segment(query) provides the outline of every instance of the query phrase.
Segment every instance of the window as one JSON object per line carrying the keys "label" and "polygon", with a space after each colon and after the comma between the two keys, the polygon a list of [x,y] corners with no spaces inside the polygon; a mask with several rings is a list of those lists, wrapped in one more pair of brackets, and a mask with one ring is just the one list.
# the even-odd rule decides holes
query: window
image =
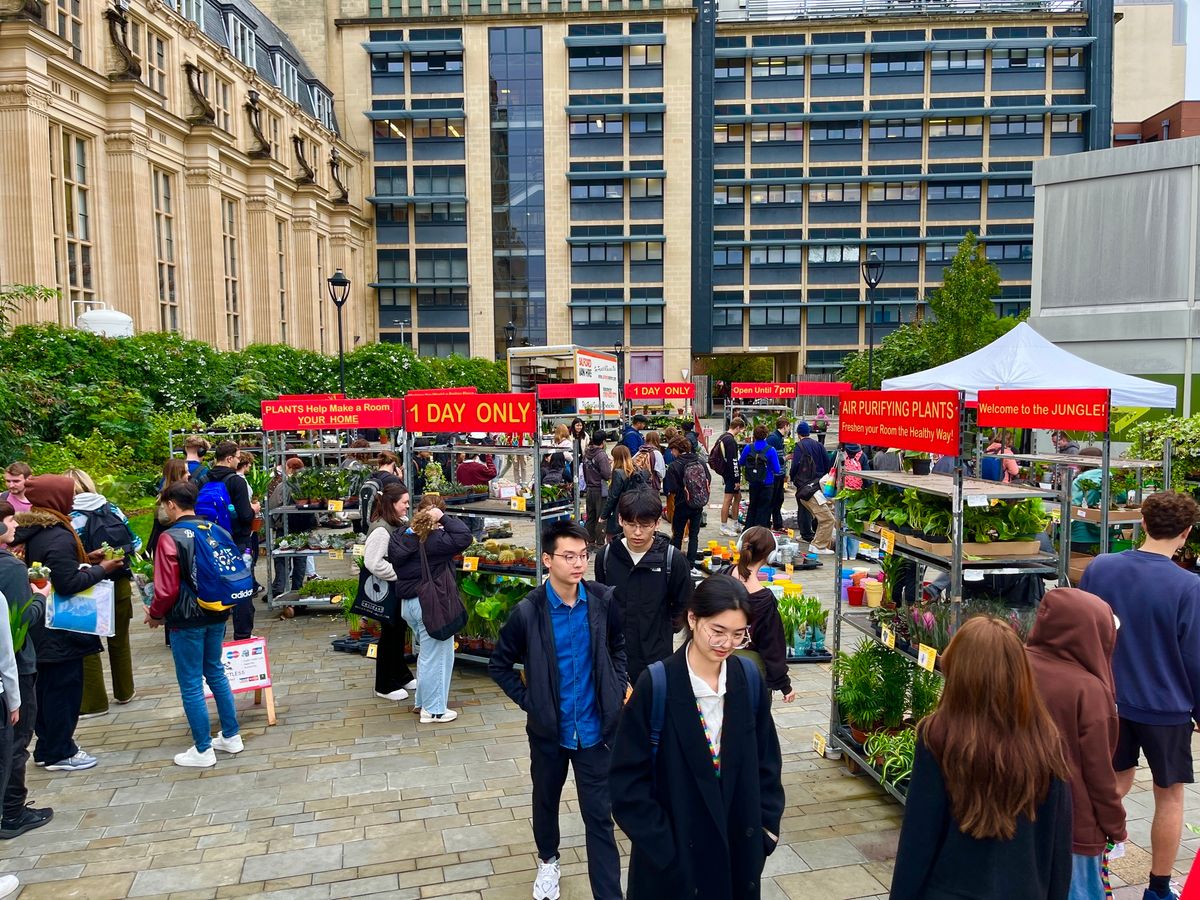
{"label": "window", "polygon": [[1053,68],[1081,68],[1083,64],[1083,48],[1054,48],[1053,53]]}
{"label": "window", "polygon": [[1033,252],[1033,243],[990,243],[986,244],[985,251],[987,259],[996,262],[1007,262],[1028,261],[1032,260]]}
{"label": "window", "polygon": [[911,202],[920,201],[920,186],[918,182],[888,182],[886,183],[872,183],[868,185],[868,201],[873,202],[884,202],[888,201]]}
{"label": "window", "polygon": [[714,143],[718,144],[735,143],[744,143],[745,126],[742,124],[714,124]]}
{"label": "window", "polygon": [[[574,70],[608,68],[621,68],[623,64],[622,51],[619,47],[573,48],[569,49],[569,68]],[[658,63],[661,65],[661,52]]]}
{"label": "window", "polygon": [[414,204],[414,219],[419,224],[441,225],[446,224],[464,224],[466,220],[466,204],[462,202],[452,202],[450,203],[420,203]]}
{"label": "window", "polygon": [[798,185],[755,185],[751,187],[750,199],[751,205],[762,205],[797,204],[802,202],[802,187]]}
{"label": "window", "polygon": [[194,22],[203,30],[204,24],[204,4],[205,0],[181,0],[181,9],[184,17]]}
{"label": "window", "polygon": [[663,198],[663,178],[644,178],[638,177],[629,179],[630,187],[630,195],[632,199]]}
{"label": "window", "polygon": [[992,69],[1045,69],[1045,50],[1041,48],[1034,49],[997,49],[992,51]]}
{"label": "window", "polygon": [[461,51],[452,51],[448,52],[410,52],[410,71],[414,74],[435,73],[461,73],[463,69],[463,56]]}
{"label": "window", "polygon": [[161,94],[166,95],[167,44],[164,38],[144,24],[131,19],[129,27],[129,45],[134,57],[141,62],[143,82],[151,89]]}
{"label": "window", "polygon": [[415,167],[413,173],[413,193],[417,195],[440,194],[465,194],[466,188],[464,166],[431,166],[429,167]]}
{"label": "window", "polygon": [[833,122],[821,123],[815,122],[810,125],[809,136],[812,142],[837,141],[861,141],[863,128],[860,122]]}
{"label": "window", "polygon": [[623,244],[616,243],[614,244],[603,244],[575,245],[571,247],[571,262],[576,263],[619,263],[624,261]]}
{"label": "window", "polygon": [[874,121],[870,125],[870,140],[907,140],[920,139],[922,135],[922,125],[920,119],[889,119]]}
{"label": "window", "polygon": [[713,265],[720,267],[741,267],[743,263],[743,258],[744,252],[742,248],[714,248],[713,253]]}
{"label": "window", "polygon": [[611,182],[575,183],[570,184],[570,200],[619,200],[624,198],[624,184],[621,180]]}
{"label": "window", "polygon": [[713,311],[713,328],[732,328],[741,329],[743,322],[743,309],[717,307]]}
{"label": "window", "polygon": [[285,97],[295,103],[299,103],[299,76],[297,67],[292,61],[281,55],[275,54],[275,66],[274,66],[277,84]]}
{"label": "window", "polygon": [[332,96],[315,86],[310,86],[310,94],[316,118],[328,129],[334,130],[335,124]]}
{"label": "window", "polygon": [[282,121],[280,117],[268,112],[264,115],[267,122],[267,132],[268,138],[271,144],[271,156],[277,160],[282,160],[283,148],[281,139]]}
{"label": "window", "polygon": [[468,305],[469,292],[464,289],[440,288],[419,288],[417,292],[418,311],[426,310],[466,309]]}
{"label": "window", "polygon": [[863,54],[835,54],[833,55],[816,55],[812,56],[811,71],[813,75],[861,75],[864,70]]}
{"label": "window", "polygon": [[151,171],[153,190],[156,259],[160,331],[175,332],[179,330],[179,313],[175,243],[175,211],[172,174],[153,167]]}
{"label": "window", "polygon": [[221,219],[222,231],[224,277],[224,291],[227,339],[231,349],[240,351],[242,344],[240,313],[239,254],[238,240],[239,230],[239,209],[237,201],[229,198],[222,198],[221,203],[222,215]]}
{"label": "window", "polygon": [[714,77],[719,80],[724,79],[743,79],[745,76],[745,61],[741,59],[718,59],[714,71]]}
{"label": "window", "polygon": [[316,292],[318,299],[318,314],[319,350],[323,353],[325,348],[326,303],[327,301],[325,261],[327,257],[326,236],[318,234],[316,243],[317,259],[317,273]]}
{"label": "window", "polygon": [[55,0],[55,29],[58,35],[72,45],[72,57],[77,62],[82,62],[82,31],[81,0]]}
{"label": "window", "polygon": [[377,53],[371,55],[371,66],[372,74],[379,75],[402,75],[404,71],[404,53]]}
{"label": "window", "polygon": [[985,50],[960,50],[940,51],[934,50],[931,56],[931,69],[935,72],[943,71],[968,70],[981,71],[985,66]]}
{"label": "window", "polygon": [[573,135],[596,134],[621,134],[623,130],[623,117],[619,114],[594,114],[590,115],[570,115],[569,120],[569,133]]}
{"label": "window", "polygon": [[597,305],[577,305],[572,307],[572,325],[577,326],[598,326],[602,327],[611,325],[622,326],[624,322],[624,307],[620,305]]}
{"label": "window", "polygon": [[799,326],[802,310],[800,306],[778,307],[768,307],[756,306],[752,304],[749,310],[749,323],[751,327],[762,326]]}
{"label": "window", "polygon": [[752,61],[752,77],[757,78],[784,77],[802,77],[804,73],[803,57],[781,57],[755,57]]}
{"label": "window", "polygon": [[1044,131],[1044,117],[1040,115],[1033,116],[992,116],[990,120],[990,132],[992,136],[1017,135],[1041,135]]}
{"label": "window", "polygon": [[374,140],[376,144],[382,143],[387,144],[402,143],[407,140],[406,130],[409,126],[405,120],[392,120],[376,120],[372,123]]}
{"label": "window", "polygon": [[924,71],[924,54],[920,52],[890,53],[881,53],[877,52],[870,55],[870,66],[872,74],[920,73]]}
{"label": "window", "polygon": [[663,258],[663,244],[659,242],[633,241],[630,245],[630,258],[632,262],[661,262]]}
{"label": "window", "polygon": [[993,182],[989,181],[987,192],[989,200],[1016,199],[1032,199],[1034,195],[1034,185],[1030,182]]}
{"label": "window", "polygon": [[744,186],[727,186],[719,185],[714,188],[714,205],[720,206],[729,205],[744,205]]}
{"label": "window", "polygon": [[916,264],[919,260],[919,246],[886,246],[874,250],[884,262],[896,264]]}
{"label": "window", "polygon": [[751,267],[758,266],[798,265],[802,263],[804,255],[803,248],[788,246],[754,246],[749,249],[749,259]]}
{"label": "window", "polygon": [[420,355],[427,357],[447,358],[453,355],[464,356],[470,356],[470,335],[465,332],[447,332],[443,333],[420,333],[418,347]]}
{"label": "window", "polygon": [[965,182],[961,183],[930,183],[927,188],[927,199],[931,201],[948,200],[954,201],[965,200],[979,200],[981,196],[981,185],[977,182]]}
{"label": "window", "polygon": [[933,138],[956,137],[981,137],[983,132],[983,122],[982,117],[968,117],[964,118],[930,118],[929,123],[929,136]]}
{"label": "window", "polygon": [[409,251],[405,249],[377,249],[377,272],[379,281],[383,283],[409,281]]}
{"label": "window", "polygon": [[664,47],[660,45],[630,45],[629,50],[629,64],[631,68],[640,67],[661,67],[663,63],[663,53]]}
{"label": "window", "polygon": [[840,304],[811,304],[807,305],[807,319],[809,327],[818,326],[857,326],[859,319],[859,311],[857,306]]}
{"label": "window", "polygon": [[629,133],[633,135],[648,134],[663,134],[663,113],[630,113],[628,117]]}
{"label": "window", "polygon": [[461,118],[434,118],[430,119],[414,119],[412,123],[412,135],[414,139],[453,139],[462,140],[465,135],[465,120]]}
{"label": "window", "polygon": [[465,249],[451,250],[416,250],[416,281],[423,282],[467,281],[467,253]]}
{"label": "window", "polygon": [[785,142],[802,143],[804,131],[802,122],[782,122],[760,123],[751,123],[751,143],[781,143]]}
{"label": "window", "polygon": [[201,69],[202,91],[214,109],[216,125],[230,134],[234,134],[233,125],[234,120],[231,113],[232,103],[232,84],[209,69]]}
{"label": "window", "polygon": [[630,306],[630,327],[649,326],[661,326],[663,322],[663,307],[659,305]]}
{"label": "window", "polygon": [[809,265],[832,264],[857,264],[859,260],[859,247],[855,245],[825,245],[821,246],[809,246],[807,253]]}
{"label": "window", "polygon": [[406,169],[401,166],[386,166],[384,167],[376,167],[374,171],[375,181],[374,191],[377,196],[398,197],[408,195]]}
{"label": "window", "polygon": [[1083,116],[1080,114],[1051,114],[1051,128],[1052,134],[1082,134],[1083,128]]}
{"label": "window", "polygon": [[250,68],[255,68],[256,62],[256,55],[255,32],[246,22],[236,15],[230,14],[228,18],[229,48],[234,57]]}
{"label": "window", "polygon": [[287,262],[287,222],[281,219],[276,219],[276,247],[278,290],[278,312],[280,327],[280,342],[284,344],[288,343],[288,281],[290,268]]}
{"label": "window", "polygon": [[407,205],[383,203],[375,205],[376,225],[400,227],[406,226],[408,221]]}
{"label": "window", "polygon": [[857,183],[846,183],[844,184],[812,184],[809,188],[809,203],[859,203],[861,199],[861,185]]}
{"label": "window", "polygon": [[93,274],[94,241],[91,231],[91,174],[89,166],[90,141],[53,124],[50,128],[51,173],[57,285],[69,311],[75,301],[95,301],[95,282]]}

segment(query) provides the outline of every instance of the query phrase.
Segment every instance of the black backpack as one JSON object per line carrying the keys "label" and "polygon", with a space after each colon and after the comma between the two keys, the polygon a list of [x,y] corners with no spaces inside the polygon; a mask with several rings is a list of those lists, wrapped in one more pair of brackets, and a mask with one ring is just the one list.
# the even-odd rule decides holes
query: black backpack
{"label": "black backpack", "polygon": [[760,484],[765,483],[769,469],[769,463],[765,450],[752,450],[746,460],[743,470],[749,484]]}
{"label": "black backpack", "polygon": [[793,452],[793,463],[790,474],[791,479],[797,489],[797,495],[800,499],[807,500],[815,494],[820,485],[820,481],[824,473],[818,471],[814,457],[803,449],[798,443]]}
{"label": "black backpack", "polygon": [[87,520],[81,540],[85,550],[89,552],[99,550],[106,542],[110,547],[123,549],[126,554],[126,568],[128,568],[128,560],[133,551],[133,540],[129,527],[113,509],[110,504],[106,503],[96,510],[81,511]]}

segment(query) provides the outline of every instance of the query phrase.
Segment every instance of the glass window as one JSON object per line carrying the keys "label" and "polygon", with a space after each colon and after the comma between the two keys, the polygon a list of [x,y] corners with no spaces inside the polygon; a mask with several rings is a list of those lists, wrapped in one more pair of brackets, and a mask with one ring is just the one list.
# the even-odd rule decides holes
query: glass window
{"label": "glass window", "polygon": [[809,197],[810,203],[858,203],[861,199],[861,185],[856,183],[835,184],[813,184],[809,186]]}
{"label": "glass window", "polygon": [[90,302],[95,300],[94,255],[94,238],[91,228],[91,142],[56,125],[50,125],[51,185],[52,211],[54,224],[56,285],[70,310],[76,301]]}
{"label": "glass window", "polygon": [[429,119],[419,118],[411,121],[412,137],[416,140],[428,139],[445,140],[463,140],[465,135],[465,120],[460,118],[433,118]]}
{"label": "glass window", "polygon": [[1083,130],[1083,116],[1080,114],[1053,114],[1051,117],[1052,134],[1082,134]]}
{"label": "glass window", "polygon": [[[569,68],[576,70],[607,68],[621,68],[623,64],[622,51],[618,45],[617,47],[604,47],[570,48],[568,52],[568,60]],[[661,53],[659,63],[661,66]]]}
{"label": "glass window", "polygon": [[466,204],[461,202],[450,202],[446,203],[420,203],[414,204],[414,219],[419,224],[430,224],[434,225],[451,224],[462,224],[466,222]]}
{"label": "glass window", "polygon": [[731,143],[744,143],[745,127],[743,124],[725,124],[719,123],[714,126],[714,143],[718,144]]}
{"label": "glass window", "polygon": [[718,185],[714,189],[714,205],[722,206],[727,205],[744,205],[744,186],[739,185],[733,186]]}
{"label": "glass window", "polygon": [[997,49],[992,51],[992,69],[1045,69],[1045,50],[1040,48],[1017,49]]}
{"label": "glass window", "polygon": [[908,140],[919,139],[922,135],[921,119],[889,119],[873,121],[870,125],[870,140]]}
{"label": "glass window", "polygon": [[803,141],[803,124],[799,122],[783,122],[757,123],[751,124],[751,143],[794,143]]}
{"label": "glass window", "polygon": [[648,198],[661,198],[663,194],[663,178],[630,178],[630,196],[635,199]]}
{"label": "glass window", "polygon": [[985,63],[985,50],[934,50],[931,55],[931,67],[933,71],[972,70],[983,70]]}
{"label": "glass window", "polygon": [[810,246],[807,252],[808,262],[815,265],[828,264],[840,264],[857,263],[859,259],[859,247],[855,245],[821,245],[819,246]]}
{"label": "glass window", "polygon": [[1034,116],[991,116],[990,121],[990,132],[993,136],[1016,135],[1040,135],[1044,133],[1044,117],[1040,115]]}
{"label": "glass window", "polygon": [[222,229],[224,292],[227,338],[230,347],[235,350],[241,350],[242,338],[240,318],[241,308],[240,304],[239,207],[237,201],[229,198],[222,198],[221,204],[222,214]]}
{"label": "glass window", "polygon": [[570,187],[570,196],[572,200],[619,200],[623,198],[623,191],[624,183],[620,181],[607,182],[572,183]]}
{"label": "glass window", "polygon": [[752,59],[752,77],[757,78],[782,77],[801,77],[804,73],[803,57],[793,56],[776,56],[774,57],[756,57]]}
{"label": "glass window", "polygon": [[937,200],[979,200],[981,196],[981,185],[976,182],[966,182],[962,183],[930,183],[927,188],[927,198],[932,201]]}
{"label": "glass window", "polygon": [[930,118],[929,123],[929,134],[930,138],[959,137],[978,137],[983,135],[983,117],[967,117],[965,118]]}
{"label": "glass window", "polygon": [[1032,260],[1033,250],[1032,243],[989,243],[985,247],[986,258],[995,262],[1009,262],[1028,261]]}
{"label": "glass window", "polygon": [[379,196],[404,196],[408,195],[407,182],[407,170],[401,166],[383,166],[374,169],[375,183],[374,193]]}
{"label": "glass window", "polygon": [[863,73],[864,69],[863,54],[833,54],[831,55],[816,55],[812,56],[811,70],[813,75],[858,75]]}
{"label": "glass window", "polygon": [[286,58],[279,54],[275,54],[275,71],[277,84],[285,97],[295,103],[299,103],[299,74],[296,65]]}
{"label": "glass window", "polygon": [[71,45],[73,61],[82,62],[82,52],[83,42],[82,38],[83,22],[81,7],[81,0],[55,0],[54,9],[54,21],[56,33]]}
{"label": "glass window", "polygon": [[250,68],[255,68],[256,52],[255,31],[246,22],[236,15],[230,14],[227,21],[230,49],[234,57]]}
{"label": "glass window", "polygon": [[409,53],[410,63],[410,71],[414,74],[424,74],[461,73],[463,69],[463,55],[461,51],[441,51],[439,52],[413,52]]}
{"label": "glass window", "polygon": [[449,249],[429,250],[417,249],[416,254],[416,282],[445,281],[467,281],[467,249]]}
{"label": "glass window", "polygon": [[719,80],[724,79],[741,79],[745,77],[745,61],[742,59],[718,59],[714,71],[715,78]]}
{"label": "glass window", "polygon": [[310,86],[310,94],[316,117],[327,129],[334,130],[335,122],[332,97],[324,91],[315,86]]}
{"label": "glass window", "polygon": [[743,263],[744,250],[738,246],[737,248],[714,248],[713,253],[713,265],[719,267],[730,267],[735,266],[740,268]]}
{"label": "glass window", "polygon": [[815,122],[810,125],[809,135],[812,142],[834,141],[861,141],[863,131],[861,122]]}
{"label": "glass window", "polygon": [[663,134],[663,113],[629,113],[628,118],[629,130],[630,134]]}
{"label": "glass window", "polygon": [[890,201],[913,202],[920,200],[920,186],[918,182],[887,182],[869,184],[868,200],[872,202]]}
{"label": "glass window", "polygon": [[179,302],[177,284],[177,261],[175,241],[176,217],[174,198],[174,182],[172,174],[157,168],[151,168],[153,189],[157,286],[159,313],[159,326],[161,331],[174,332],[179,330]]}
{"label": "glass window", "polygon": [[663,53],[664,47],[660,45],[630,45],[629,50],[629,67],[661,67],[663,63]]}
{"label": "glass window", "polygon": [[1016,199],[1032,199],[1034,195],[1034,185],[1030,182],[1001,182],[989,181],[987,191],[989,200]]}
{"label": "glass window", "polygon": [[920,52],[886,53],[875,52],[871,54],[870,65],[872,74],[920,73],[924,71],[924,54]]}
{"label": "glass window", "polygon": [[569,133],[573,135],[596,134],[621,134],[623,130],[623,117],[619,114],[591,114],[587,115],[569,115]]}
{"label": "glass window", "polygon": [[872,251],[878,254],[886,263],[907,264],[916,264],[919,259],[919,246],[886,246]]}
{"label": "glass window", "polygon": [[1053,48],[1053,64],[1054,68],[1081,68],[1083,65],[1083,48]]}
{"label": "glass window", "polygon": [[657,262],[661,262],[663,258],[663,244],[659,242],[634,241],[630,243],[630,259],[634,262],[642,262],[646,261]]}
{"label": "glass window", "polygon": [[465,168],[461,166],[418,166],[413,169],[413,191],[414,195],[439,194],[465,194],[466,189],[465,174]]}

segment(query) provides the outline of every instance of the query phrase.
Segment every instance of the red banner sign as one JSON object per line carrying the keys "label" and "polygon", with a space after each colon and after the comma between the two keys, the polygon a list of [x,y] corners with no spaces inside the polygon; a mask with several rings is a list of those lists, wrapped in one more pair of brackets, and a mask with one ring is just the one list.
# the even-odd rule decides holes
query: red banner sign
{"label": "red banner sign", "polygon": [[518,434],[533,433],[536,429],[536,404],[534,395],[525,393],[501,394],[426,395],[413,398],[410,393],[405,404],[407,429],[416,432],[484,432]]}
{"label": "red banner sign", "polygon": [[1109,429],[1109,391],[1105,389],[1080,389],[1056,390],[979,390],[977,424],[984,426],[1035,428],[1050,428],[1078,431],[1103,432]]}
{"label": "red banner sign", "polygon": [[368,399],[288,400],[266,400],[261,403],[263,430],[311,430],[345,428],[387,428],[393,425],[393,400],[389,398]]}
{"label": "red banner sign", "polygon": [[478,393],[478,388],[474,386],[463,386],[461,387],[450,387],[409,390],[405,395],[409,397],[428,395],[447,394],[474,394]]}
{"label": "red banner sign", "polygon": [[731,388],[731,397],[738,399],[793,399],[798,396],[797,383],[732,383]]}
{"label": "red banner sign", "polygon": [[600,383],[555,383],[537,385],[536,389],[538,399],[543,400],[600,399]]}
{"label": "red banner sign", "polygon": [[695,385],[691,382],[673,382],[669,383],[627,383],[624,387],[624,398],[628,401],[636,402],[643,401],[674,400],[692,400],[695,396]]}
{"label": "red banner sign", "polygon": [[933,390],[929,391],[852,391],[841,396],[839,412],[839,440],[863,444],[955,456],[959,453],[959,394],[952,390]]}
{"label": "red banner sign", "polygon": [[795,384],[800,396],[839,396],[853,390],[852,384],[848,382],[836,382],[806,381]]}
{"label": "red banner sign", "polygon": [[289,394],[279,395],[277,399],[283,401],[317,401],[337,399],[343,399],[343,395],[336,393],[320,393],[316,394]]}

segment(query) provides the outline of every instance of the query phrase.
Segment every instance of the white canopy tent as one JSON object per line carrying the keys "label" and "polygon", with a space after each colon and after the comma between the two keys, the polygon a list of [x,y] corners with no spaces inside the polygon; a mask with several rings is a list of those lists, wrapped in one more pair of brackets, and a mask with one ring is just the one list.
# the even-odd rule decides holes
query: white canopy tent
{"label": "white canopy tent", "polygon": [[1176,387],[1113,371],[1082,359],[1048,341],[1027,324],[1022,322],[986,347],[952,362],[920,372],[884,380],[881,387],[885,390],[953,389],[964,391],[968,400],[976,400],[979,389],[1049,389],[1104,388],[1111,390],[1111,402],[1114,407],[1142,407],[1175,409],[1176,403]]}

